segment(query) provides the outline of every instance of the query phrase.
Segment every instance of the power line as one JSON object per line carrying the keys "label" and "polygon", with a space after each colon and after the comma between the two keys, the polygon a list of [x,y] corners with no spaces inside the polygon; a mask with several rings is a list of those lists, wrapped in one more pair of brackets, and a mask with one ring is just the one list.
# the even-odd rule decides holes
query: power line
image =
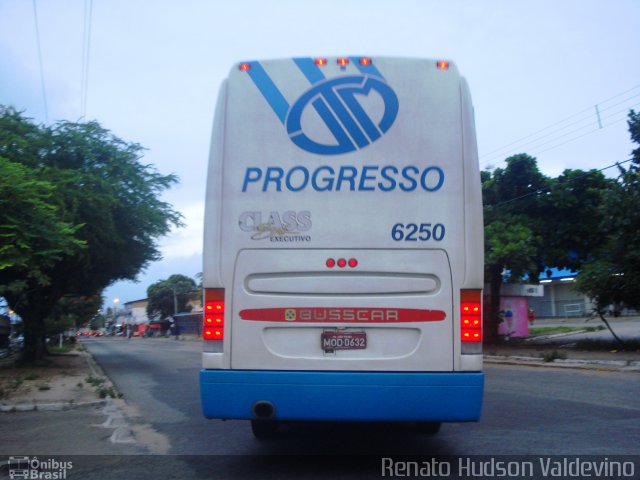
{"label": "power line", "polygon": [[[600,129],[608,127],[625,119],[627,110],[640,104],[637,103],[603,117],[601,114],[640,96],[640,93],[628,94],[640,88],[640,83],[601,102],[594,107],[589,107],[561,120],[492,151],[482,155],[480,159],[485,159],[483,165],[489,164],[494,160],[506,156],[517,149],[521,150],[526,146],[533,145],[533,149],[552,143],[565,137],[591,127],[597,127],[588,132],[544,150],[545,151],[555,148]],[[604,125],[601,120],[610,118],[623,112],[626,114],[623,118]],[[626,95],[626,98],[611,105],[605,105],[616,99]],[[566,133],[561,133],[570,128],[581,124],[585,124]],[[566,123],[578,117],[579,119]]]}
{"label": "power line", "polygon": [[33,0],[33,12],[35,28],[37,48],[38,57],[40,74],[41,86],[43,101],[44,105],[45,119],[48,123],[48,113],[47,98],[45,86],[45,82],[43,66],[42,54],[38,20],[36,0]]}
{"label": "power line", "polygon": [[82,63],[80,100],[81,108],[81,117],[86,116],[89,77],[89,71],[91,48],[92,16],[92,0],[85,0],[84,5],[83,35],[82,42]]}
{"label": "power line", "polygon": [[[495,207],[503,205],[523,199],[531,196],[540,194],[551,190],[551,187],[545,187],[511,199],[500,202],[494,205],[490,205],[490,207]],[[614,167],[617,167],[623,164],[633,161],[633,159],[631,158],[620,162],[617,162],[611,165],[595,170],[595,171],[601,172]],[[562,184],[565,185],[574,182],[583,178],[591,174],[594,170],[590,170],[574,178],[571,178]]]}
{"label": "power line", "polygon": [[[585,133],[579,135],[571,138],[558,144],[555,144],[547,148],[540,150],[533,150],[531,154],[535,156],[552,149],[556,148],[584,137],[597,131],[604,128],[617,124],[626,120],[626,116],[623,117],[609,123],[603,127],[593,128]],[[551,140],[540,145],[537,147],[541,147],[578,131],[587,127],[582,127],[581,129],[575,130],[559,137]],[[629,109],[640,105],[640,103],[630,106]],[[604,119],[612,117],[608,116]]]}

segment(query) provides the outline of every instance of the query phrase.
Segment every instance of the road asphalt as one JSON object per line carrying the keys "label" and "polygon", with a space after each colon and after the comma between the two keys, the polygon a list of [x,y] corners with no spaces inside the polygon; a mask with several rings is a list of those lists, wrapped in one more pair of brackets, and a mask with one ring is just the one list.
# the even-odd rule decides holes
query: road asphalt
{"label": "road asphalt", "polygon": [[[6,473],[8,458],[13,455],[72,455],[79,451],[86,455],[115,455],[151,453],[133,443],[133,426],[129,426],[118,404],[121,400],[107,398],[81,402],[13,404],[5,399],[0,407],[0,420],[4,426],[0,430],[0,474]],[[640,351],[578,350],[572,347],[576,338],[584,333],[544,335],[528,339],[511,339],[495,346],[485,347],[485,362],[510,364],[544,368],[583,369],[640,373]],[[86,363],[86,377],[104,375],[90,358]],[[549,326],[559,323],[580,326],[588,322],[572,319],[570,323],[556,321],[537,321],[538,326]],[[183,337],[183,341],[196,340]],[[640,340],[640,335],[636,335],[634,340]],[[157,339],[161,342],[174,340]]]}
{"label": "road asphalt", "polygon": [[[640,372],[640,350],[630,351],[623,351],[616,349],[593,349],[587,350],[575,348],[575,341],[592,338],[613,344],[613,338],[608,331],[590,332],[581,329],[595,326],[602,323],[598,320],[579,318],[575,319],[545,319],[536,321],[535,327],[551,327],[566,326],[579,329],[574,332],[532,336],[527,338],[519,338],[503,339],[499,345],[484,346],[485,363],[496,363],[553,368],[572,368]],[[21,412],[33,410],[46,411],[57,411],[83,407],[105,407],[107,400],[86,401],[86,396],[81,399],[66,398],[63,403],[48,402],[42,403],[13,403],[5,398],[0,406],[0,413]],[[637,344],[640,340],[640,317],[628,317],[615,321],[614,330],[625,331],[624,340],[634,340]],[[85,374],[81,377],[106,377],[92,359],[88,355]],[[181,341],[200,341],[196,337],[182,336]]]}

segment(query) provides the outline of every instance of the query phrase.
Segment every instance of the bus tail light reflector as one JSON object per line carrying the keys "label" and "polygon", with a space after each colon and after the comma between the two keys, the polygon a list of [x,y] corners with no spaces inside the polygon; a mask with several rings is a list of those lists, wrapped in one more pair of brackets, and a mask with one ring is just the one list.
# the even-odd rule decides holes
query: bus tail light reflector
{"label": "bus tail light reflector", "polygon": [[482,290],[461,290],[460,295],[460,313],[461,341],[464,343],[478,343],[482,341]]}
{"label": "bus tail light reflector", "polygon": [[203,332],[203,338],[206,340],[224,340],[224,316],[225,312],[224,289],[205,289],[204,294]]}

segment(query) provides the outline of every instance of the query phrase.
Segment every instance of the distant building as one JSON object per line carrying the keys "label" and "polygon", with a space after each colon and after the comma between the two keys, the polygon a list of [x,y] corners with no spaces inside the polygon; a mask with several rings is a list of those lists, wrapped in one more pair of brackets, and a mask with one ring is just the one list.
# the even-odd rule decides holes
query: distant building
{"label": "distant building", "polygon": [[126,314],[129,323],[138,325],[143,324],[149,324],[149,319],[146,310],[148,303],[148,299],[144,299],[136,300],[125,303],[124,306],[125,316]]}
{"label": "distant building", "polygon": [[588,315],[592,308],[592,302],[588,297],[576,290],[575,283],[578,273],[567,269],[551,268],[547,270],[547,275],[541,274],[540,283],[544,288],[544,296],[530,299],[530,307],[534,309],[536,317],[578,317]]}

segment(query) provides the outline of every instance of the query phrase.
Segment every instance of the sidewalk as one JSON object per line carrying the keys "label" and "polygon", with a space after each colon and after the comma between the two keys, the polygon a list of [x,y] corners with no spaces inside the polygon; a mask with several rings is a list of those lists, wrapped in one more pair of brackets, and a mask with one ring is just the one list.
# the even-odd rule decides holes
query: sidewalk
{"label": "sidewalk", "polygon": [[5,455],[121,455],[135,453],[147,453],[146,449],[138,447],[134,438],[136,425],[131,425],[122,413],[122,400],[111,399],[118,396],[113,386],[88,352],[81,349],[69,353],[56,355],[46,358],[39,366],[20,366],[16,355],[0,360],[0,421],[4,427],[0,431],[0,454]]}
{"label": "sidewalk", "polygon": [[545,367],[586,368],[601,370],[640,372],[640,352],[618,352],[577,350],[555,345],[542,345],[518,346],[500,345],[498,346],[487,346],[484,350],[484,359],[486,364],[498,363],[516,365]]}
{"label": "sidewalk", "polygon": [[[613,337],[601,320],[594,318],[558,318],[536,319],[534,327],[566,327],[575,328],[575,331],[562,333],[533,335],[527,338],[512,338],[509,342],[505,341],[499,345],[485,346],[484,351],[486,363],[504,363],[537,366],[583,368],[590,368],[600,370],[633,371],[640,372],[640,350],[638,346],[640,339],[640,317],[619,317],[608,320],[615,333],[631,346],[631,350],[619,350]],[[593,331],[595,327],[602,330]]]}

